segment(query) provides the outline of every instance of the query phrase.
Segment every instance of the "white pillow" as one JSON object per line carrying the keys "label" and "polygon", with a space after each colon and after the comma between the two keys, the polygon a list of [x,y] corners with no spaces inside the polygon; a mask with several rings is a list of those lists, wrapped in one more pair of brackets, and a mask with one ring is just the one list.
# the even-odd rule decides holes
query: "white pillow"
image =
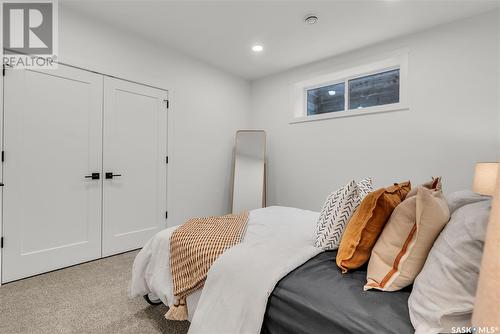
{"label": "white pillow", "polygon": [[489,215],[491,203],[491,198],[473,193],[469,191],[461,191],[448,196],[448,204],[452,212],[451,219],[435,242],[428,256],[423,268],[415,280],[411,294],[408,302],[410,318],[417,334],[451,333],[457,328],[470,327],[481,261],[483,246]]}
{"label": "white pillow", "polygon": [[372,182],[371,178],[366,178],[358,183],[354,180],[329,195],[326,200],[320,213],[317,224],[316,233],[316,239],[315,246],[327,250],[333,250],[338,249],[344,230],[349,220],[359,205],[361,201],[368,193],[372,191]]}

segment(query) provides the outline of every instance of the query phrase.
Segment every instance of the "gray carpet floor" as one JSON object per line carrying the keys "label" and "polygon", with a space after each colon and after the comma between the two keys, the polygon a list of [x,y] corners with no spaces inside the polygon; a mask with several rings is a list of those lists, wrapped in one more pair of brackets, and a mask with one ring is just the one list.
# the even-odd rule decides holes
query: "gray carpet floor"
{"label": "gray carpet floor", "polygon": [[141,298],[129,299],[127,294],[133,260],[137,252],[135,251],[60,270],[0,286],[0,334],[27,333],[124,333],[156,333],[183,334],[187,333],[189,322],[166,321],[163,316],[167,310],[166,305],[150,306]]}

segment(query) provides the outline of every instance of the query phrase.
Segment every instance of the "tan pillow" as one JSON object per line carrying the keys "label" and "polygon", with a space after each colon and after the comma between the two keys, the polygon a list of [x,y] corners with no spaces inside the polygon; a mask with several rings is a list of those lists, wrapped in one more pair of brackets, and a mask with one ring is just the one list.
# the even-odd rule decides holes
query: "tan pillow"
{"label": "tan pillow", "polygon": [[394,291],[399,290],[411,284],[421,270],[429,252],[435,240],[450,218],[449,208],[441,190],[440,180],[435,178],[436,182],[429,186],[436,189],[430,189],[428,184],[419,186],[416,192],[403,201],[394,211],[373,249],[368,266],[367,279],[365,290],[374,289],[386,291]]}
{"label": "tan pillow", "polygon": [[405,198],[411,187],[410,181],[394,185],[387,188],[382,188],[370,193],[365,197],[347,225],[342,238],[337,255],[336,261],[338,266],[344,273],[351,269],[358,268],[367,262],[370,256],[371,251],[391,214],[395,207]]}
{"label": "tan pillow", "polygon": [[[419,185],[429,189],[442,189],[441,177],[432,177],[432,179],[428,182]],[[408,193],[405,200],[411,197],[416,195],[419,187],[418,186],[416,187],[411,189]]]}

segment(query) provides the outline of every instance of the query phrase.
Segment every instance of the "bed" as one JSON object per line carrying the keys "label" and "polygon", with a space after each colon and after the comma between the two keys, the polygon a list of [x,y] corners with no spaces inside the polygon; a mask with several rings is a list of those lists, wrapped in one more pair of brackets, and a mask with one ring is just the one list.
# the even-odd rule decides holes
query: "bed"
{"label": "bed", "polygon": [[362,333],[413,334],[414,330],[410,321],[407,301],[410,294],[411,288],[389,293],[377,291],[363,291],[363,286],[366,281],[366,266],[357,270],[346,274],[341,274],[335,263],[336,251],[327,251],[317,255],[284,277],[277,285],[269,298],[261,332],[263,334],[294,333],[331,333],[354,334]]}
{"label": "bed", "polygon": [[[224,252],[212,265],[203,289],[187,297],[188,318],[191,322],[189,333],[312,333],[350,333],[371,332],[374,327],[381,333],[412,333],[412,328],[409,320],[407,305],[408,291],[385,294],[374,292],[363,292],[362,288],[367,275],[362,269],[346,275],[341,274],[335,263],[335,252],[323,252],[314,246],[315,228],[318,216],[318,212],[284,207],[269,207],[251,211],[243,241]],[[169,241],[175,227],[160,232],[151,239],[138,254],[134,262],[130,293],[131,297],[146,295],[152,300],[157,299],[169,306],[173,301],[172,282],[169,263]]]}
{"label": "bed", "polygon": [[[243,286],[254,284],[260,280],[266,284],[255,287],[266,294],[264,304],[255,307],[259,309],[261,320],[265,309],[267,298],[277,281],[301,264],[321,251],[312,246],[315,235],[315,227],[318,216],[317,212],[286,207],[274,206],[251,211],[245,234],[241,243],[225,251],[211,267],[204,289],[187,296],[188,320],[192,321],[196,313],[204,314],[208,317],[214,318],[213,326],[218,326],[215,315],[209,312],[229,313],[233,310],[230,306],[228,310],[213,310],[209,302],[205,303],[208,308],[197,313],[197,309],[203,290],[208,290],[218,296],[232,293],[228,290],[214,285],[229,285],[235,289],[239,289],[237,283]],[[132,280],[130,288],[130,297],[134,297],[146,295],[151,300],[160,300],[166,305],[171,305],[174,299],[173,292],[173,286],[169,262],[170,249],[169,251],[170,236],[177,227],[171,227],[158,233],[146,243],[135,259],[132,270]],[[272,268],[266,271],[271,277],[258,274],[265,274],[260,270],[264,264]],[[244,296],[239,292],[241,299],[233,302],[244,303]],[[237,281],[231,280],[236,275],[242,277]],[[212,298],[205,292],[206,299]],[[295,253],[291,257],[291,250]],[[208,328],[206,323],[203,328]]]}

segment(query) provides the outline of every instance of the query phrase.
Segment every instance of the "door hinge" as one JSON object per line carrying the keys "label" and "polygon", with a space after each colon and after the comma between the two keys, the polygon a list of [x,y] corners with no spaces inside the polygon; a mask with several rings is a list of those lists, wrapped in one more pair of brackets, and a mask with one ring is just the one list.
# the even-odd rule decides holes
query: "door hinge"
{"label": "door hinge", "polygon": [[168,219],[168,211],[166,211],[165,216],[166,219]]}
{"label": "door hinge", "polygon": [[4,162],[5,160],[5,152],[3,151],[1,151],[1,162]]}
{"label": "door hinge", "polygon": [[169,109],[169,101],[170,100],[166,99],[164,101],[167,109]]}
{"label": "door hinge", "polygon": [[166,164],[168,164],[169,160],[167,155],[166,158]]}
{"label": "door hinge", "polygon": [[2,74],[5,78],[6,72],[5,65],[3,65],[2,72]]}
{"label": "door hinge", "polygon": [[0,240],[0,248],[4,248],[4,237],[1,237]]}

